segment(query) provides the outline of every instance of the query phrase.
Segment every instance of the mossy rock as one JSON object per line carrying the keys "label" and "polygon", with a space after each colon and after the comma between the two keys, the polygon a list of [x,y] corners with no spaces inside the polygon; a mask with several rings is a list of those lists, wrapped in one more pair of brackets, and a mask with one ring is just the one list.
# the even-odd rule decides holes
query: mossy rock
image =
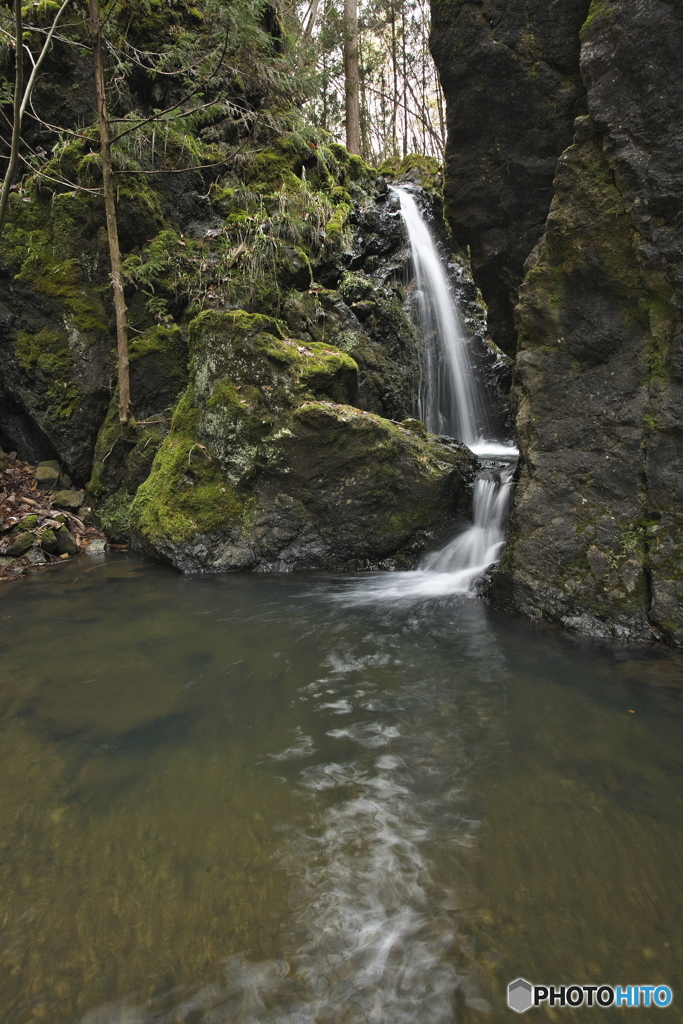
{"label": "mossy rock", "polygon": [[357,365],[346,353],[322,343],[305,343],[287,336],[278,321],[257,314],[205,312],[190,325],[190,341],[193,377],[175,413],[170,432],[156,456],[150,477],[140,487],[130,510],[133,544],[138,550],[166,560],[183,571],[219,571],[228,569],[357,568],[383,564],[412,564],[435,531],[442,530],[469,503],[466,485],[474,461],[467,449],[416,433],[352,406],[357,382]]}
{"label": "mossy rock", "polygon": [[403,182],[418,185],[427,191],[440,192],[443,186],[443,175],[441,166],[435,158],[421,154],[409,154],[403,158],[391,157],[384,161],[379,168],[379,173],[397,182]]}

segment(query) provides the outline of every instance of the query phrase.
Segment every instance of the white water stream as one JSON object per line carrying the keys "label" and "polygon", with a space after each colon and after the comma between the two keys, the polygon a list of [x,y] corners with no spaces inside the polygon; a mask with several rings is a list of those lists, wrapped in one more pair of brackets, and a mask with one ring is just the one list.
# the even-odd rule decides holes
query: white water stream
{"label": "white water stream", "polygon": [[494,432],[484,389],[477,383],[467,340],[446,272],[430,232],[413,197],[403,188],[394,188],[409,238],[415,278],[414,282],[421,340],[424,346],[425,376],[418,398],[418,416],[432,433],[455,437],[471,448],[491,440]]}

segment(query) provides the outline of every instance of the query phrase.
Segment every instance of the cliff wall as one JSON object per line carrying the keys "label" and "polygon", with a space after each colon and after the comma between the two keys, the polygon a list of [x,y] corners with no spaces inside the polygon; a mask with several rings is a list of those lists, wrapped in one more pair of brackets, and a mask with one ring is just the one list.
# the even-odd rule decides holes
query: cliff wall
{"label": "cliff wall", "polygon": [[[517,296],[515,327],[517,350],[513,395],[522,458],[507,551],[492,587],[497,600],[532,617],[549,618],[586,633],[644,639],[656,635],[683,644],[683,87],[678,69],[683,37],[683,12],[673,0],[593,0],[589,9],[573,0],[545,4],[441,3],[436,0],[434,48],[449,102],[448,211],[456,231],[472,248],[476,275],[489,304],[494,335],[509,337],[509,307]],[[511,191],[501,167],[526,165],[539,171],[518,203],[508,201]],[[501,58],[499,38],[514,18],[527,28],[536,48],[519,41]],[[531,80],[546,60],[553,71],[544,94]],[[524,278],[516,293],[519,269],[525,259]],[[573,140],[565,137],[574,112]],[[470,83],[455,96],[466,73]]]}

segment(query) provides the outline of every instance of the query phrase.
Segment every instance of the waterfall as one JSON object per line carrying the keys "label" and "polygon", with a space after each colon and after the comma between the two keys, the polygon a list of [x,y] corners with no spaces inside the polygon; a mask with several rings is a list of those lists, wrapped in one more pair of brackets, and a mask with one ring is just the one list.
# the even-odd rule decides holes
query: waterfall
{"label": "waterfall", "polygon": [[362,604],[383,600],[476,593],[476,583],[491,565],[499,561],[505,541],[504,529],[519,450],[497,437],[484,385],[477,378],[467,339],[445,269],[433,239],[413,197],[404,188],[392,187],[398,198],[410,245],[415,278],[418,335],[424,342],[425,379],[421,382],[417,413],[431,432],[449,435],[464,443],[478,456],[480,467],[475,480],[473,498],[473,522],[440,550],[425,555],[416,571],[383,574],[339,594],[337,598],[345,603]]}
{"label": "waterfall", "polygon": [[418,416],[432,433],[453,436],[472,448],[493,435],[492,420],[484,391],[477,383],[462,322],[450,288],[448,278],[433,239],[413,197],[403,188],[393,188],[399,199],[401,212],[409,238],[414,272],[420,333],[424,346],[425,375],[418,398]]}

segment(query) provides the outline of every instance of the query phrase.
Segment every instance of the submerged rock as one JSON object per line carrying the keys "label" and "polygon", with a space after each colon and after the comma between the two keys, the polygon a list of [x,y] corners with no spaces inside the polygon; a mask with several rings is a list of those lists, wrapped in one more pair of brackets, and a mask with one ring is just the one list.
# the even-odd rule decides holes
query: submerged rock
{"label": "submerged rock", "polygon": [[352,405],[357,393],[357,365],[348,355],[325,343],[305,343],[286,336],[276,320],[254,314],[205,312],[192,323],[190,332],[193,378],[176,411],[171,428],[158,453],[148,480],[140,487],[131,509],[133,547],[167,561],[183,571],[270,570],[322,567],[332,569],[413,564],[430,537],[467,509],[474,456],[462,445],[417,433]]}

